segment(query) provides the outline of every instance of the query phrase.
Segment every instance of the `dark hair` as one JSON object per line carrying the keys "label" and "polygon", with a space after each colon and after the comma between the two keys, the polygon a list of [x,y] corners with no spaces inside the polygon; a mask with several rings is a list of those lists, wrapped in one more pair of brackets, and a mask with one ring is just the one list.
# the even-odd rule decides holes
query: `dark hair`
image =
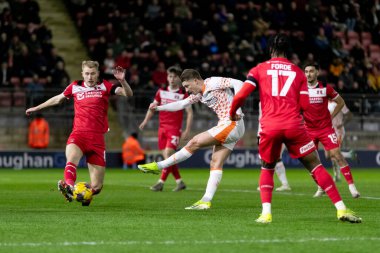
{"label": "dark hair", "polygon": [[176,66],[172,66],[167,69],[167,73],[172,73],[178,76],[180,76],[182,71],[182,69],[178,66],[174,65]]}
{"label": "dark hair", "polygon": [[305,68],[310,66],[316,68],[314,69],[319,70],[319,64],[317,63],[309,63],[304,65],[304,70]]}
{"label": "dark hair", "polygon": [[280,33],[270,37],[268,44],[268,49],[271,56],[277,56],[283,54],[287,57],[290,55],[290,43],[288,38],[285,34],[281,33]]}
{"label": "dark hair", "polygon": [[192,79],[196,79],[201,80],[202,78],[199,72],[193,69],[185,69],[182,73],[180,77],[180,78],[182,82]]}
{"label": "dark hair", "polygon": [[138,133],[137,132],[133,132],[132,134],[131,132],[131,136],[135,138],[136,140],[138,137]]}

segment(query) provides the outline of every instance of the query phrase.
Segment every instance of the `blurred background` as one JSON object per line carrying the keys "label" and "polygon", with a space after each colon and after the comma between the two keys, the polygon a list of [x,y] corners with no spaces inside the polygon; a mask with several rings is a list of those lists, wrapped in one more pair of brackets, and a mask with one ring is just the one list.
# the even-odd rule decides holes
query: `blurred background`
{"label": "blurred background", "polygon": [[[0,81],[0,151],[25,151],[41,147],[32,147],[28,141],[28,132],[33,117],[25,117],[25,109],[36,105],[61,92],[71,81],[81,79],[81,62],[88,59],[100,61],[102,78],[113,80],[112,69],[118,64],[127,70],[126,78],[134,91],[134,96],[129,99],[113,97],[109,111],[110,131],[107,135],[107,150],[120,150],[125,137],[137,130],[157,89],[166,85],[166,69],[177,63],[182,69],[194,68],[200,71],[202,77],[222,76],[245,80],[246,73],[259,62],[267,59],[267,41],[270,36],[281,31],[288,34],[292,43],[291,61],[300,66],[308,62],[318,62],[321,67],[321,79],[334,87],[341,94],[354,117],[346,126],[345,148],[380,151],[380,0],[318,0],[270,1],[227,0],[223,1],[155,0],[118,1],[102,0],[0,0],[0,58],[1,62]],[[54,150],[63,150],[73,122],[73,105],[71,100],[59,106],[44,110],[42,116],[49,126],[49,143],[41,149]],[[250,97],[243,110],[246,115],[246,136],[238,143],[238,147],[256,148],[258,102],[257,93]],[[201,104],[194,106],[195,119],[192,130],[193,135],[216,124],[216,116]],[[147,130],[140,134],[142,145],[145,149],[157,150],[157,137],[158,117],[154,117],[147,126]]]}

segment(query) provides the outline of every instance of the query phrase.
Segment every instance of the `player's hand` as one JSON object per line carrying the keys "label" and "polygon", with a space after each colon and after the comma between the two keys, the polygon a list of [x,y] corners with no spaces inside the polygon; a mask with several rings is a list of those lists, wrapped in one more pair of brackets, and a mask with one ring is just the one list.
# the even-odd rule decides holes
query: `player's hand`
{"label": "player's hand", "polygon": [[233,116],[230,116],[230,120],[233,121],[239,121],[241,118],[241,116],[237,114],[234,115],[236,116],[231,117]]}
{"label": "player's hand", "polygon": [[32,107],[32,108],[27,109],[25,113],[26,113],[27,116],[31,115],[31,113],[37,111],[36,107]]}
{"label": "player's hand", "polygon": [[120,81],[123,81],[125,78],[125,70],[120,66],[116,66],[114,70],[113,68],[113,73],[115,78]]}
{"label": "player's hand", "polygon": [[189,131],[184,131],[182,135],[181,134],[181,139],[185,141],[187,141],[189,139],[190,133]]}
{"label": "player's hand", "polygon": [[157,104],[155,103],[151,103],[149,107],[149,110],[154,111],[156,111],[157,107]]}
{"label": "player's hand", "polygon": [[139,129],[142,130],[143,130],[146,124],[146,122],[144,121],[139,125]]}

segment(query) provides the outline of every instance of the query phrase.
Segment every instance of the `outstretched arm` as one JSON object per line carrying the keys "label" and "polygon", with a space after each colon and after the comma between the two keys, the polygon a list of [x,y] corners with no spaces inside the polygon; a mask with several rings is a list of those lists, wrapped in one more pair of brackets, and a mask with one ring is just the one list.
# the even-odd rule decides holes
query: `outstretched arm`
{"label": "outstretched arm", "polygon": [[116,89],[115,93],[118,95],[129,97],[133,96],[133,92],[130,86],[126,80],[125,79],[125,71],[122,67],[118,66],[113,70],[113,73],[115,77],[120,83],[122,85],[123,89]]}
{"label": "outstretched arm", "polygon": [[189,97],[183,100],[159,106],[155,107],[157,108],[151,108],[154,109],[157,111],[177,111],[185,109],[187,107],[189,107],[192,103],[191,99],[190,101],[191,96],[189,96]]}
{"label": "outstretched arm", "polygon": [[26,110],[26,115],[30,115],[32,113],[43,109],[49,107],[56,105],[57,105],[63,102],[66,98],[63,94],[64,93],[61,93],[51,98],[37,106],[33,107],[30,108]]}
{"label": "outstretched arm", "polygon": [[191,106],[190,106],[186,108],[186,112],[187,116],[186,121],[186,126],[185,130],[182,135],[182,139],[186,140],[189,136],[192,123],[193,119],[193,111]]}
{"label": "outstretched arm", "polygon": [[153,117],[154,113],[155,110],[151,108],[156,107],[157,107],[157,101],[153,101],[155,102],[151,103],[149,109],[148,109],[145,117],[143,121],[139,126],[139,129],[142,130],[144,129],[148,121]]}

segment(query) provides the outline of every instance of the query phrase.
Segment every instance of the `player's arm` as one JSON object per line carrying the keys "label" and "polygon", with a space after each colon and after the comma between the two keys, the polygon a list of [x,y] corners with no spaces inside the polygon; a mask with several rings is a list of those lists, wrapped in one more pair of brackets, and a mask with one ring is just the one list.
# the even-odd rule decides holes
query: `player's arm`
{"label": "player's arm", "polygon": [[115,94],[117,95],[129,97],[133,96],[133,92],[130,86],[126,80],[125,79],[125,71],[122,67],[118,66],[113,70],[113,73],[115,77],[120,83],[122,86],[122,88],[118,87],[117,89],[116,87]]}
{"label": "player's arm", "polygon": [[352,112],[348,109],[346,105],[342,108],[343,118],[343,123],[341,124],[345,125],[348,122],[353,118],[353,116]]}
{"label": "player's arm", "polygon": [[196,100],[193,100],[193,95],[190,95],[188,98],[174,102],[163,105],[158,106],[151,109],[155,109],[157,111],[177,111],[182,110],[188,107],[192,104],[196,102]]}
{"label": "player's arm", "polygon": [[344,99],[340,96],[339,95],[333,99],[336,104],[337,104],[335,108],[334,107],[334,111],[331,114],[331,118],[334,118],[342,109],[345,105]]}
{"label": "player's arm", "polygon": [[187,117],[186,118],[186,127],[182,135],[182,137],[183,139],[187,139],[190,133],[191,126],[193,121],[193,111],[191,106],[190,106],[186,108],[185,107]]}
{"label": "player's arm", "polygon": [[241,88],[236,94],[235,90],[235,95],[231,105],[230,114],[230,118],[233,120],[237,120],[236,115],[236,111],[244,104],[245,100],[249,95],[252,92],[256,89],[256,85],[257,81],[252,77],[254,76],[248,76],[247,80],[244,82]]}
{"label": "player's arm", "polygon": [[144,119],[143,122],[140,123],[139,128],[141,130],[143,130],[149,120],[153,117],[155,110],[150,108],[152,107],[157,107],[158,103],[155,99],[150,105],[149,109],[148,109]]}
{"label": "player's arm", "polygon": [[242,88],[244,83],[241,81],[236,79],[232,79],[231,77],[231,83],[230,88],[233,88],[234,90],[234,94],[237,94],[241,89]]}
{"label": "player's arm", "polygon": [[307,85],[307,81],[306,76],[302,76],[304,77],[301,82],[301,87],[299,99],[299,104],[302,111],[306,111],[310,105],[310,101],[308,89]]}
{"label": "player's arm", "polygon": [[49,107],[57,105],[63,102],[66,98],[64,94],[62,93],[51,98],[46,101],[35,107],[32,107],[26,110],[26,115],[30,115],[33,112],[35,112],[43,109]]}

